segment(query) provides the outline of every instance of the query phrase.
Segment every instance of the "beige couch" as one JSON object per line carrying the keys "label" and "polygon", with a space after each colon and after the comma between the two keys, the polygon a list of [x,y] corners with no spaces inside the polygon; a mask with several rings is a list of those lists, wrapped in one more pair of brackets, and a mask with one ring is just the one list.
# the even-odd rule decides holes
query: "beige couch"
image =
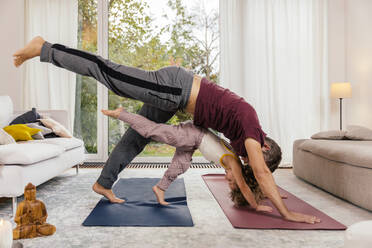
{"label": "beige couch", "polygon": [[359,206],[372,211],[372,141],[340,140],[321,140],[303,139],[294,141],[293,150],[293,169],[296,176],[325,190],[335,195]]}

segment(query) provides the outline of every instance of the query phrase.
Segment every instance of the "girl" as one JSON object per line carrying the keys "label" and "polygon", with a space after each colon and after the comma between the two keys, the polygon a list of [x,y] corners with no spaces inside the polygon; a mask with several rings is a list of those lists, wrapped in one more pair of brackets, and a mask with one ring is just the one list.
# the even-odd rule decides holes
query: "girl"
{"label": "girl", "polygon": [[[236,205],[244,205],[245,203],[243,199],[247,199],[249,205],[258,211],[272,212],[272,208],[268,206],[258,204],[262,198],[262,193],[252,173],[250,180],[244,179],[242,172],[237,175],[233,176],[231,172],[231,165],[235,163],[242,167],[241,161],[232,150],[229,144],[208,130],[196,126],[190,121],[184,122],[177,125],[158,124],[140,115],[127,112],[124,108],[119,108],[115,110],[102,110],[102,113],[108,116],[119,119],[127,123],[142,136],[160,142],[176,147],[176,151],[169,167],[160,181],[152,188],[156,196],[159,203],[163,205],[169,205],[164,199],[164,193],[172,182],[181,174],[187,171],[191,163],[192,155],[198,148],[206,159],[225,168],[226,174],[225,178],[228,180],[232,198]],[[264,152],[278,150],[279,152],[277,157],[280,161],[281,156],[279,146],[272,140],[270,150],[266,143]],[[238,189],[246,186],[247,190],[243,198],[239,197],[242,192]],[[241,185],[237,187],[237,181],[241,181]],[[274,163],[268,163],[278,165],[278,162]],[[249,181],[249,185],[247,185],[246,181]],[[241,171],[250,171],[246,169]]]}

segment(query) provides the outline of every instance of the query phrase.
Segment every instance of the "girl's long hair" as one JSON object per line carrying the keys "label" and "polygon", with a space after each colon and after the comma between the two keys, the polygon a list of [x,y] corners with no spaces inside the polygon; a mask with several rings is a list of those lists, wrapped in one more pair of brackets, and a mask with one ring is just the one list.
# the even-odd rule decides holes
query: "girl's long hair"
{"label": "girl's long hair", "polygon": [[[268,167],[272,173],[277,169],[280,163],[282,158],[282,154],[281,150],[279,146],[272,138],[266,137],[264,142],[271,148],[268,150],[263,152],[264,159]],[[246,165],[242,165],[242,173],[245,180],[250,189],[254,195],[256,200],[257,204],[264,198],[264,195],[260,188],[258,183],[255,177],[252,169],[249,164],[244,164]],[[250,204],[246,200],[238,187],[234,188],[236,189],[231,190],[230,195],[231,200],[238,206],[245,206]]]}

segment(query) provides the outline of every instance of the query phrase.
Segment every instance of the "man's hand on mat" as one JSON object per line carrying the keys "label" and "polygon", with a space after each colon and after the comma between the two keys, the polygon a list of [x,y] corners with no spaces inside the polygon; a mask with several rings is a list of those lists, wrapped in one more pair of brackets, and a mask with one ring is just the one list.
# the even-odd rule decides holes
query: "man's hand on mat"
{"label": "man's hand on mat", "polygon": [[288,195],[282,194],[280,194],[281,198],[283,199],[287,199],[288,197]]}
{"label": "man's hand on mat", "polygon": [[272,212],[273,210],[270,206],[260,205],[258,205],[256,209],[256,211],[263,212]]}
{"label": "man's hand on mat", "polygon": [[321,222],[321,220],[315,216],[308,215],[300,213],[289,211],[287,215],[283,217],[286,219],[286,220],[296,222],[302,222],[310,224],[313,224]]}
{"label": "man's hand on mat", "polygon": [[125,108],[121,107],[119,108],[118,108],[114,110],[106,110],[102,109],[101,111],[104,115],[112,117],[117,119],[118,118],[120,114],[124,109]]}
{"label": "man's hand on mat", "polygon": [[[288,197],[288,195],[284,194],[280,194],[280,197],[283,199],[287,199]],[[268,198],[266,195],[265,198]]]}

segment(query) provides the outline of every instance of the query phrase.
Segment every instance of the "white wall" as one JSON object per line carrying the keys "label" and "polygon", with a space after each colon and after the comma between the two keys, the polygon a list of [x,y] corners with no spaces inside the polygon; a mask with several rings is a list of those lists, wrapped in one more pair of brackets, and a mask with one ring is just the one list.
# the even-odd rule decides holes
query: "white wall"
{"label": "white wall", "polygon": [[[333,82],[341,82],[346,81],[346,67],[345,34],[345,0],[329,0],[328,5],[328,79],[329,85]],[[330,106],[329,129],[339,129],[339,99],[330,99]],[[347,100],[344,100],[344,104],[348,104]],[[346,111],[343,111],[344,116]]]}
{"label": "white wall", "polygon": [[0,95],[9,95],[13,100],[15,109],[20,111],[22,104],[22,76],[21,69],[14,67],[12,63],[12,54],[24,45],[24,0],[0,0],[0,25],[1,29],[0,48]]}
{"label": "white wall", "polygon": [[[372,63],[372,0],[329,0],[328,18],[329,50],[329,83],[340,81],[349,81],[352,85],[353,95],[351,99],[343,99],[343,105],[344,109],[343,114],[343,125],[344,129],[349,124],[363,125],[372,128]],[[335,99],[331,99],[330,129],[339,129],[339,100]]]}
{"label": "white wall", "polygon": [[372,128],[372,0],[345,0],[346,45],[346,79],[352,83],[353,97],[346,102],[346,120],[345,124],[357,124],[366,126]]}
{"label": "white wall", "polygon": [[[350,99],[345,99],[343,103],[344,109],[344,128],[348,124],[358,124],[368,126],[372,128],[372,56],[372,0],[329,0],[328,13],[328,41],[329,83],[340,81],[351,81],[353,89],[353,97]],[[21,109],[22,103],[21,89],[22,85],[21,70],[14,67],[12,63],[12,59],[11,55],[18,49],[24,45],[24,0],[0,0],[0,24],[2,34],[0,41],[0,95],[10,95],[14,101],[15,109]],[[339,107],[337,99],[331,99],[329,129],[339,129]]]}

